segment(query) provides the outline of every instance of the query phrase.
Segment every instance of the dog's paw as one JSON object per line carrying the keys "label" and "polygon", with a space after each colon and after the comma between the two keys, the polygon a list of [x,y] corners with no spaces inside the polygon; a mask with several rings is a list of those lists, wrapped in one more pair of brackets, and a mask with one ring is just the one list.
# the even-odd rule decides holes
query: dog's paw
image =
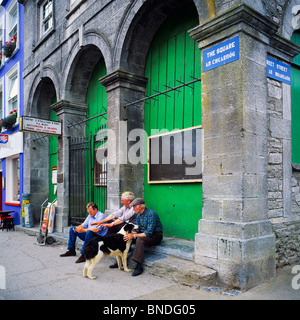
{"label": "dog's paw", "polygon": [[89,279],[92,280],[96,279],[98,277],[94,276],[88,276]]}
{"label": "dog's paw", "polygon": [[124,269],[125,272],[131,272],[133,270],[131,269]]}

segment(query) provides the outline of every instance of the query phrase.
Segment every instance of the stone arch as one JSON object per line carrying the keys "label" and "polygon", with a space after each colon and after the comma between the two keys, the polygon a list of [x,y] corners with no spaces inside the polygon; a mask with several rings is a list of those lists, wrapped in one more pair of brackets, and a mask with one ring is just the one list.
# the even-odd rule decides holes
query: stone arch
{"label": "stone arch", "polygon": [[[155,35],[162,24],[173,11],[187,5],[193,5],[199,14],[199,10],[201,10],[198,1],[188,0],[182,4],[182,1],[176,0],[172,0],[162,1],[156,0],[149,2],[145,2],[141,0],[136,0],[126,11],[120,25],[119,30],[114,47],[113,60],[114,68],[117,69],[125,70],[138,75],[143,76],[145,63],[150,46]],[[206,10],[206,14],[208,15],[208,10]]]}
{"label": "stone arch", "polygon": [[288,1],[283,14],[280,28],[279,33],[284,37],[290,40],[295,29],[299,28],[300,26],[300,0],[291,0],[293,1]]}
{"label": "stone arch", "polygon": [[34,116],[40,117],[45,119],[49,118],[48,111],[49,113],[49,107],[55,94],[58,99],[59,97],[59,92],[58,88],[60,88],[60,82],[58,76],[53,67],[49,66],[45,66],[42,72],[37,73],[35,77],[29,94],[27,110],[29,115]]}
{"label": "stone arch", "polygon": [[[24,160],[24,178],[30,182],[27,192],[35,195],[31,199],[35,222],[39,220],[41,202],[42,204],[48,195],[49,167],[49,145],[47,137],[31,134],[26,134],[25,139],[24,150],[26,150],[27,156]],[[26,115],[44,119],[50,119],[50,107],[53,102],[53,98],[58,96],[59,81],[55,73],[53,68],[49,66],[45,66],[42,71],[37,73],[34,79],[29,95]]]}
{"label": "stone arch", "polygon": [[[199,24],[203,24],[233,6],[231,1],[228,5],[228,1],[222,0],[188,0],[184,1],[176,0],[169,0],[163,1],[157,0],[151,1],[135,0],[125,13],[123,18],[120,24],[118,33],[114,47],[113,58],[114,69],[120,69],[135,73],[142,76],[147,54],[152,41],[156,33],[162,24],[171,13],[182,6],[193,5],[197,11],[199,19]],[[256,10],[265,13],[265,8],[261,0],[252,1],[248,0],[247,3]]]}
{"label": "stone arch", "polygon": [[88,30],[83,33],[82,44],[78,42],[74,45],[69,55],[63,72],[62,89],[62,99],[72,102],[79,103],[85,103],[87,89],[91,75],[96,65],[102,57],[103,57],[107,70],[111,70],[112,63],[111,62],[111,47],[107,38],[98,30],[92,29],[93,30]]}

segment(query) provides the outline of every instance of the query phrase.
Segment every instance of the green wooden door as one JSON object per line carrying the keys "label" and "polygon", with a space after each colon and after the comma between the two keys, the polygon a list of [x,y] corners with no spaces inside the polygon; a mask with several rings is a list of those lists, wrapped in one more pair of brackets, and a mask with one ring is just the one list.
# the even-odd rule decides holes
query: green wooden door
{"label": "green wooden door", "polygon": [[[146,96],[154,95],[157,91],[164,91],[168,87],[174,87],[191,81],[195,78],[201,78],[201,53],[195,41],[191,39],[187,31],[198,25],[197,13],[192,10],[181,11],[169,18],[163,25],[152,43],[147,59],[145,76],[149,79]],[[188,239],[194,239],[195,234],[198,230],[198,223],[202,213],[202,184],[198,183],[166,184],[148,184],[147,175],[147,164],[145,170],[145,179],[144,196],[147,206],[158,213],[163,224],[165,236],[169,236]],[[157,129],[161,130],[165,128],[169,130],[186,128],[201,125],[201,82],[197,83],[190,87],[187,86],[177,91],[171,92],[167,95],[160,95],[154,100],[148,100],[145,104],[145,129],[148,135],[151,136],[151,129]]]}
{"label": "green wooden door", "polygon": [[[90,140],[90,148],[86,153],[86,196],[87,202],[92,201],[96,202],[100,211],[103,212],[106,210],[107,202],[107,197],[106,170],[107,166],[104,159],[99,158],[99,152],[97,158],[97,150],[106,148],[106,140],[102,139],[106,135],[107,123],[107,117],[106,116],[94,118],[86,123],[86,135]],[[99,82],[100,78],[106,75],[106,67],[103,59],[101,59],[95,68],[91,77],[87,93],[87,102],[88,106],[87,115],[87,119],[94,117],[107,111],[107,95],[105,87]]]}
{"label": "green wooden door", "polygon": [[[294,63],[292,67],[292,80],[291,91],[292,97],[291,95],[292,103],[292,162],[300,164],[300,142],[299,144],[300,138],[300,54],[294,58]],[[297,31],[293,34],[292,41],[299,45],[300,45],[300,31]]]}
{"label": "green wooden door", "polygon": [[[52,179],[53,173],[56,170],[57,166],[57,137],[53,136],[49,136],[49,202],[53,202],[57,197],[56,187],[57,185],[53,183]],[[57,116],[55,111],[51,109],[50,110],[50,120],[55,121],[57,121]],[[52,104],[56,102],[56,97],[54,97],[52,101]]]}

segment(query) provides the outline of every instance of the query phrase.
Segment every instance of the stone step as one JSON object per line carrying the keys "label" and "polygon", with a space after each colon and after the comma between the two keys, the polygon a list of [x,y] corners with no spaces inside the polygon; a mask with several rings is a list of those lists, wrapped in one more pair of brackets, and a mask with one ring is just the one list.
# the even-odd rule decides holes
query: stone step
{"label": "stone step", "polygon": [[[183,285],[200,287],[198,286],[207,286],[215,284],[217,281],[217,273],[216,271],[194,263],[194,242],[192,241],[181,239],[165,237],[160,245],[148,248],[145,249],[145,257],[144,266],[147,271],[152,274],[160,277],[169,279]],[[67,245],[68,239],[68,233],[59,233],[55,232],[47,235],[54,238],[57,244],[58,243]],[[19,226],[15,226],[16,231],[22,232],[36,237],[39,233],[39,227],[30,228],[26,228]],[[83,242],[78,239],[76,248],[80,250],[82,246]],[[129,267],[131,268],[135,267],[133,261],[129,258]],[[131,257],[132,252],[130,254]]]}
{"label": "stone step", "polygon": [[152,253],[148,251],[145,255],[144,265],[146,270],[150,273],[157,276],[171,280],[183,285],[199,287],[200,286],[207,286],[216,285],[217,281],[217,272],[214,270],[200,265],[196,265],[193,261],[184,260],[174,256],[164,254]]}
{"label": "stone step", "polygon": [[194,241],[193,241],[182,239],[168,237],[164,237],[163,240],[160,245],[145,249],[148,250],[153,253],[164,254],[174,256],[185,260],[194,261]]}

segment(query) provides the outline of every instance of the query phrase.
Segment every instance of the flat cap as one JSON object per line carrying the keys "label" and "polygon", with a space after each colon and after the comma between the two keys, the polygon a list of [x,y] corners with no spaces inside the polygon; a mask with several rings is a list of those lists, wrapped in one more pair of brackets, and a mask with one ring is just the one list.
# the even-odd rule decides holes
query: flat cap
{"label": "flat cap", "polygon": [[130,207],[137,206],[135,205],[145,204],[145,203],[144,199],[140,198],[136,198],[130,203]]}

